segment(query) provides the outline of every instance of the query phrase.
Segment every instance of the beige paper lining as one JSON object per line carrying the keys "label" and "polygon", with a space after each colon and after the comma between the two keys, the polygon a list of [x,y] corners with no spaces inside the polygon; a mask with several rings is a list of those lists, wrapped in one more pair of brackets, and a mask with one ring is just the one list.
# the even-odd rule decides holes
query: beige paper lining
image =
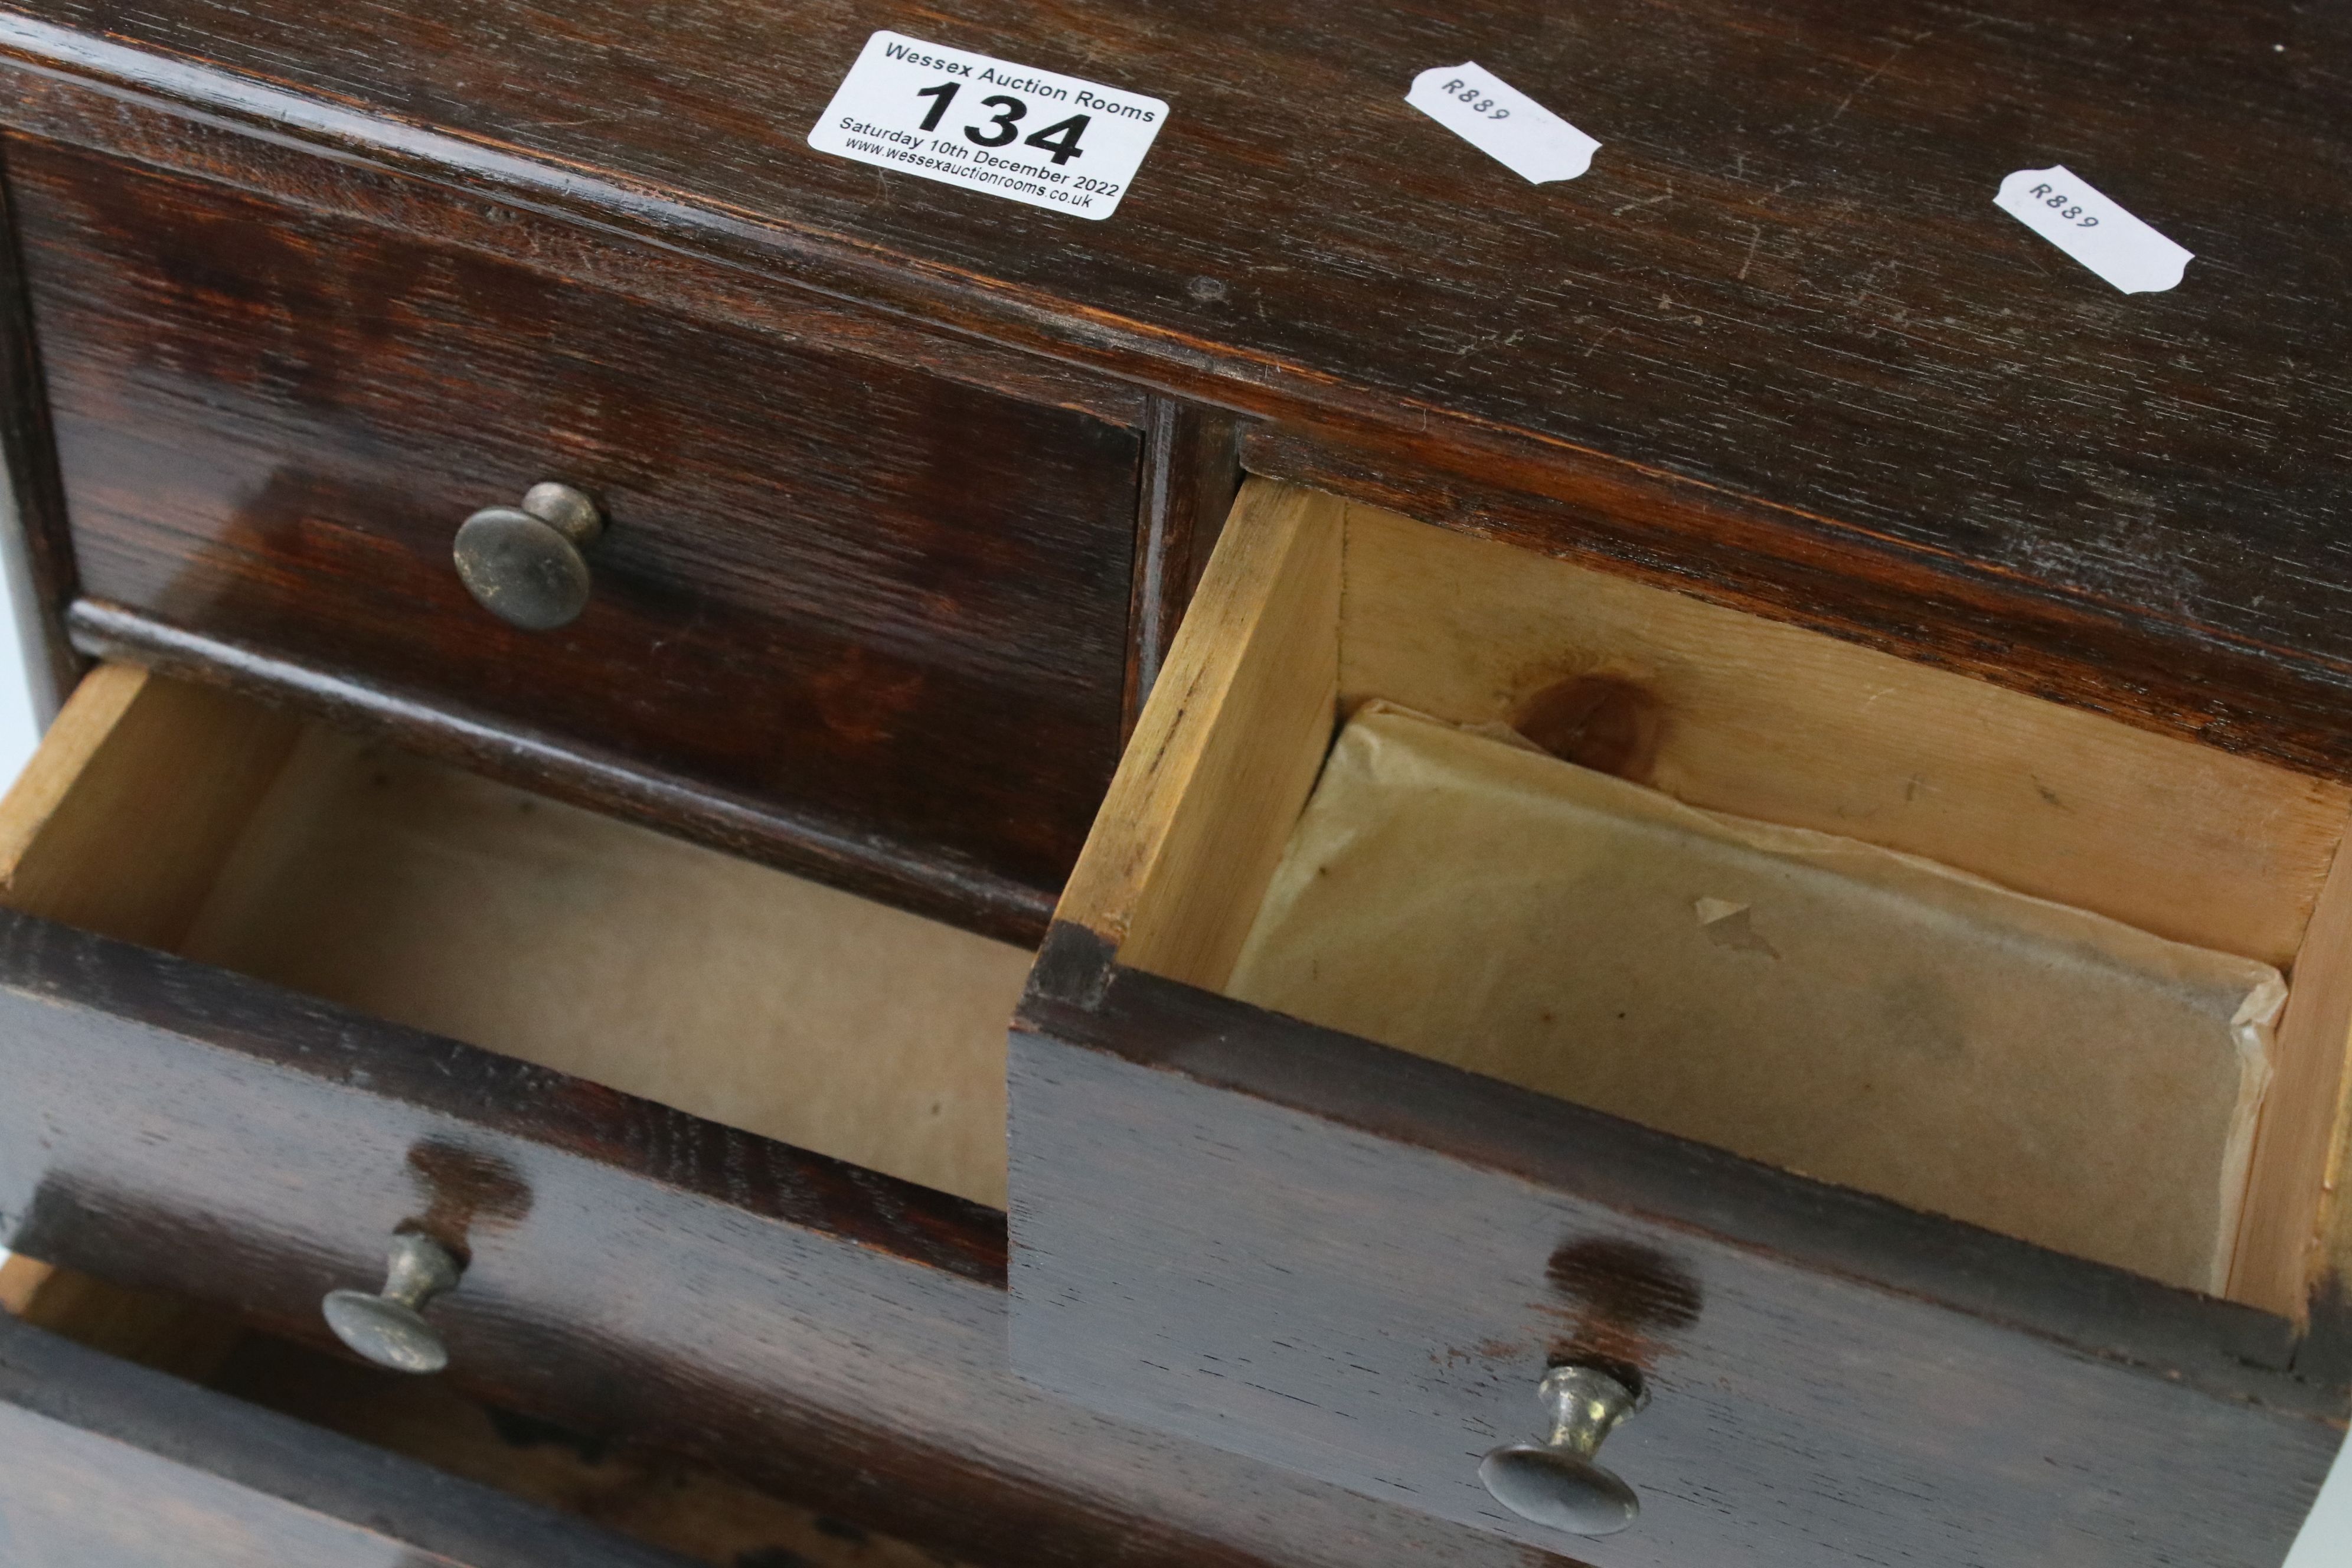
{"label": "beige paper lining", "polygon": [[1712,814],[1515,744],[1373,702],[1345,728],[1286,848],[1227,988],[1235,996],[1792,1169],[2198,1289],[2218,1290],[2225,1279],[2284,983],[2271,965],[2163,940],[2104,917],[2015,893],[1948,868],[1834,836]]}
{"label": "beige paper lining", "polygon": [[306,733],[222,872],[184,947],[189,955],[394,1020],[541,1064],[772,1138],[1001,1207],[1004,1201],[1005,1033],[1031,960],[1026,951],[604,816],[323,730]]}

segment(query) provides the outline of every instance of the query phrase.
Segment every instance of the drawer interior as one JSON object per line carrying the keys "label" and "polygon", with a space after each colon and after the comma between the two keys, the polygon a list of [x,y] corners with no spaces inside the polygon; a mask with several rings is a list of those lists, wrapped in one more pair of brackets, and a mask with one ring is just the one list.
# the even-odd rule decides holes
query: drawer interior
{"label": "drawer interior", "polygon": [[246,1325],[230,1314],[173,1297],[141,1291],[20,1257],[0,1263],[0,1310],[33,1325],[120,1359],[155,1369],[232,1400],[260,1407],[676,1554],[671,1561],[734,1568],[803,1563],[810,1568],[944,1568],[950,1560],[824,1510],[822,1498],[787,1500],[667,1454],[591,1436],[467,1396],[448,1382],[388,1372]]}
{"label": "drawer interior", "polygon": [[0,862],[11,907],[198,960],[992,1205],[1004,1203],[1004,1027],[1030,961],[1024,950],[302,721],[240,696],[111,665],[86,678],[0,813]]}
{"label": "drawer interior", "polygon": [[[1123,965],[1223,991],[1340,723],[1376,699],[1456,725],[1505,725],[1566,760],[1622,776],[1706,810],[1861,839],[2175,941],[2274,964],[2291,980],[2225,1283],[2229,1297],[2298,1318],[2320,1250],[2351,1005],[2352,878],[2332,876],[2352,790],[1777,622],[1307,490],[1254,480],[1239,501],[1058,913],[1105,938]],[[1542,1062],[1482,1069],[1540,1089]],[[2111,1037],[2057,1047],[2130,1052],[2133,1041]]]}

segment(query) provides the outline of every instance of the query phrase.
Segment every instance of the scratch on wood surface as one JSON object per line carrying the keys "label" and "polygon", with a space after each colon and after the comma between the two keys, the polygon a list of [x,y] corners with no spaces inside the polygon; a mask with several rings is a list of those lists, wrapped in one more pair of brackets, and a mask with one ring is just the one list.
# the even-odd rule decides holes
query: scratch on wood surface
{"label": "scratch on wood surface", "polygon": [[1670,181],[1665,191],[1658,195],[1628,202],[1613,210],[1612,216],[1620,216],[1641,207],[1654,205],[1672,199],[1673,194],[1672,185]]}
{"label": "scratch on wood surface", "polygon": [[1669,295],[1663,293],[1657,299],[1656,308],[1660,312],[1684,323],[1702,327],[1707,324],[1706,316],[1690,307],[1682,305]]}
{"label": "scratch on wood surface", "polygon": [[1868,73],[1838,104],[1823,122],[1824,126],[1835,122],[1855,100],[1895,63],[1907,51],[1933,35],[1922,33],[1914,37],[1898,42],[1886,59]]}

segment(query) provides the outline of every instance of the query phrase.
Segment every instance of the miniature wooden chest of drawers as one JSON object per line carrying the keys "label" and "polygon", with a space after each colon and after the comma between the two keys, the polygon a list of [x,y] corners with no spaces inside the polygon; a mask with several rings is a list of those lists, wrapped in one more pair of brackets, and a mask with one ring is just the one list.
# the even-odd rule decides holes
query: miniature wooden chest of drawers
{"label": "miniature wooden chest of drawers", "polygon": [[[1683,1563],[2276,1563],[2352,1412],[2352,1223],[2337,1204],[2352,1019],[2352,879],[2334,868],[2352,804],[2346,144],[2330,101],[2352,26],[2285,5],[1854,10],[1821,0],[1359,9],[1186,0],[1124,6],[363,3],[17,0],[0,8],[0,420],[22,576],[63,716],[0,820],[0,1240],[20,1251],[318,1341],[325,1292],[372,1287],[394,1234],[425,1237],[464,1272],[428,1311],[457,1386],[541,1418],[694,1455],[976,1562]],[[1579,678],[1613,681],[1716,805],[1835,830],[2282,965],[2294,984],[2226,1296],[2203,1297],[1749,1162],[1221,995],[1239,937],[1340,719],[1372,697],[1481,724]],[[810,128],[879,28],[1162,99],[1170,114],[1114,216],[1097,223],[821,153]],[[1627,1532],[1587,1540],[1528,1522],[1479,1486],[1485,1448],[1537,1435],[1547,1369],[1591,1363],[1648,1400],[1607,1450],[1646,1510]],[[459,524],[555,483],[594,510],[575,619],[534,631],[478,605],[451,561]],[[2122,294],[1993,205],[2004,176],[2074,168],[2194,254],[2178,289]],[[1589,174],[1532,185],[1403,102],[1419,72],[1474,58],[1601,139]],[[751,942],[721,890],[813,934],[763,984],[623,983],[645,952]],[[124,1439],[120,1403],[68,1418],[87,1362],[25,1340],[10,1406],[81,1457]],[[435,938],[496,915],[481,864],[511,865],[579,947]],[[350,819],[410,878],[340,885],[317,858]],[[994,1023],[905,1049],[931,1004],[1011,1014],[1010,1106]],[[294,892],[267,955],[221,912]],[[658,898],[606,862],[643,853],[677,871]]]}

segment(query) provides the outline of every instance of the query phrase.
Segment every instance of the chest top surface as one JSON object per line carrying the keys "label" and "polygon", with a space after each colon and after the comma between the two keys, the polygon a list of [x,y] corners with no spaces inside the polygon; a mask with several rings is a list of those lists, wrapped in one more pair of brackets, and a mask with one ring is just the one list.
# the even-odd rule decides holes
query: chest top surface
{"label": "chest top surface", "polygon": [[[2147,627],[2183,647],[2293,670],[2305,690],[2352,692],[2352,542],[2335,517],[2351,485],[2352,155],[2340,131],[2352,16],[2290,4],[1894,4],[1859,11],[1832,0],[1483,0],[1473,5],[1156,0],[1129,5],[686,0],[651,9],[604,0],[355,0],[323,13],[291,0],[22,0],[0,12],[0,48],[41,68],[108,77],[618,226],[1291,425],[1461,454],[1561,495],[1587,484],[1646,486],[1698,538],[1719,518],[1761,524],[1831,558],[1870,556]],[[879,27],[1165,99],[1169,118],[1113,217],[1093,223],[815,153],[807,136],[868,35]],[[2005,175],[2062,164],[2195,255],[2177,289],[2125,295],[1993,205]],[[1588,174],[1532,185],[1403,102],[1418,71],[1474,59],[1601,141]]]}

